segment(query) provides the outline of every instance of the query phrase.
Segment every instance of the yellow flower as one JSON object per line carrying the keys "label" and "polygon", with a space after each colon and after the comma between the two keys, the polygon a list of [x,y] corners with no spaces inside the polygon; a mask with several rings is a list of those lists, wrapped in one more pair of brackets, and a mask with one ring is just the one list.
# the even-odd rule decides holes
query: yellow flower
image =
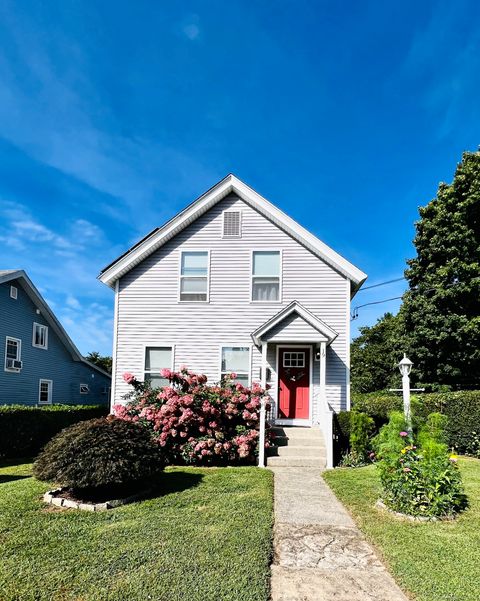
{"label": "yellow flower", "polygon": [[402,454],[405,454],[407,451],[406,447],[405,449],[404,447],[401,451]]}

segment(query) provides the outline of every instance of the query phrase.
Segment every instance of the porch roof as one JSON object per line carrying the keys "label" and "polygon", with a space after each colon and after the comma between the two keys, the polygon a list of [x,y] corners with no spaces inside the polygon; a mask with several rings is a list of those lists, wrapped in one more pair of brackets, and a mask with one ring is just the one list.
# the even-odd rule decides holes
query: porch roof
{"label": "porch roof", "polygon": [[[256,329],[252,334],[252,339],[257,346],[269,341],[300,342],[326,342],[328,346],[337,337],[338,333],[320,319],[313,314],[297,301],[293,301],[288,305]],[[295,324],[293,324],[293,319],[300,320],[307,327],[298,332],[298,339],[295,339]],[[285,338],[282,338],[283,331]]]}

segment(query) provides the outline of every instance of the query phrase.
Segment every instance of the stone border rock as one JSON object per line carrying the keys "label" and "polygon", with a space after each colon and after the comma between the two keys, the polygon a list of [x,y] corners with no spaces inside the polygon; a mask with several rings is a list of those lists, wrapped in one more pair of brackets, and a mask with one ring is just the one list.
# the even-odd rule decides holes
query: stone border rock
{"label": "stone border rock", "polygon": [[407,520],[417,522],[424,522],[447,521],[452,521],[456,519],[456,516],[445,516],[441,517],[429,516],[414,516],[395,511],[386,506],[384,502],[380,499],[376,501],[375,506],[389,513],[395,517],[399,519]]}
{"label": "stone border rock", "polygon": [[109,500],[105,502],[99,503],[78,502],[73,500],[62,498],[64,497],[58,496],[65,491],[65,488],[58,488],[45,493],[43,497],[44,502],[58,507],[65,508],[75,509],[93,512],[105,511],[111,509],[143,499],[152,493],[152,489],[145,489],[138,493],[125,498]]}

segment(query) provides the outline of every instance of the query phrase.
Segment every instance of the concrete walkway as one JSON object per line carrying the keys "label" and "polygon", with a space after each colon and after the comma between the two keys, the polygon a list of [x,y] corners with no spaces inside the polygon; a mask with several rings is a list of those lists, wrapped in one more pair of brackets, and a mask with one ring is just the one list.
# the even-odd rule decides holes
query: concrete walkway
{"label": "concrete walkway", "polygon": [[348,513],[323,480],[319,468],[274,467],[275,495],[274,560],[271,570],[272,601],[408,601],[354,524]]}

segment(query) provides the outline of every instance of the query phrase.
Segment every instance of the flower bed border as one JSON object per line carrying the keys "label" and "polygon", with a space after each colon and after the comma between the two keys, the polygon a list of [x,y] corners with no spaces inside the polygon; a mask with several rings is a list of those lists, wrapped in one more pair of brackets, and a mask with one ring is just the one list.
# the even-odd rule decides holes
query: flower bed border
{"label": "flower bed border", "polygon": [[145,489],[138,493],[124,498],[110,500],[100,503],[80,502],[61,497],[60,494],[66,491],[67,487],[63,487],[47,491],[43,496],[43,501],[48,504],[56,506],[60,508],[73,509],[94,512],[104,511],[141,500],[147,497],[154,490],[151,488]]}
{"label": "flower bed border", "polygon": [[400,512],[391,509],[384,503],[382,499],[378,499],[375,504],[376,507],[389,513],[395,517],[399,519],[407,520],[415,522],[424,522],[447,521],[451,521],[455,520],[458,516],[443,516],[439,517],[433,516],[414,516]]}

